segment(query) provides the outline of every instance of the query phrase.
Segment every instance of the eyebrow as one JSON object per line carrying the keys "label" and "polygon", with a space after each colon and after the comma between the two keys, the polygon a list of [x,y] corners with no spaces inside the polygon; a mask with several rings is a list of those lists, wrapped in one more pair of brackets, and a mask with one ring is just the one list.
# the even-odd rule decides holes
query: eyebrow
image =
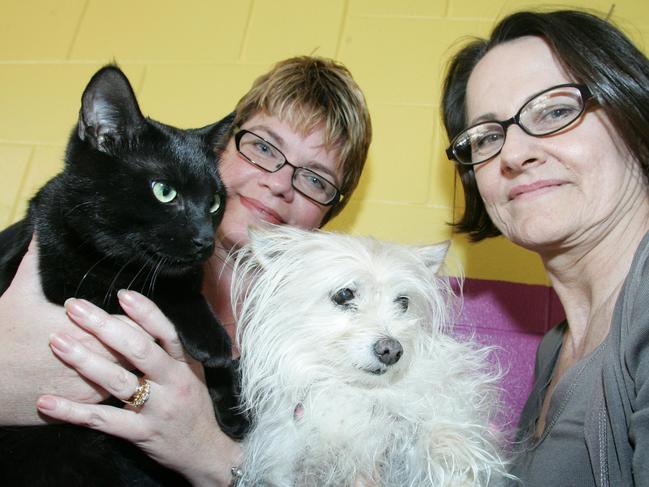
{"label": "eyebrow", "polygon": [[476,125],[482,123],[486,122],[499,121],[494,113],[488,113],[480,116],[470,121],[467,125],[467,127],[471,127]]}
{"label": "eyebrow", "polygon": [[[285,143],[284,139],[278,134],[264,125],[256,125],[245,130],[249,130],[255,133],[258,131],[264,132],[264,139],[268,138],[267,142],[271,143],[283,152]],[[338,187],[340,183],[337,181],[336,174],[327,167],[316,161],[310,161],[303,165],[297,166],[319,173],[325,173],[333,183]]]}
{"label": "eyebrow", "polygon": [[[506,120],[499,120],[494,113],[490,113],[484,114],[472,120],[466,127],[470,127],[484,122],[499,121],[501,122]],[[542,94],[546,91],[551,90],[553,88],[552,86],[531,95],[526,99],[523,102],[520,106],[519,111],[530,102],[534,99]]]}
{"label": "eyebrow", "polygon": [[266,140],[272,143],[277,146],[281,149],[285,144],[285,142],[283,138],[272,130],[268,128],[264,125],[256,125],[246,129],[256,133],[259,131],[263,131],[266,137],[273,140]]}

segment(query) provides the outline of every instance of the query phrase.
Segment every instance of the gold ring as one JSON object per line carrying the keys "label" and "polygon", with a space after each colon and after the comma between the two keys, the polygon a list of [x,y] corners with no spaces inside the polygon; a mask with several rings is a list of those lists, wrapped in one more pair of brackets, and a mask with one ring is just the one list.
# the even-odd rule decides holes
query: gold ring
{"label": "gold ring", "polygon": [[148,399],[150,395],[150,382],[142,377],[138,377],[139,384],[134,393],[130,398],[126,400],[121,400],[125,403],[134,407],[138,408],[144,405],[144,404]]}

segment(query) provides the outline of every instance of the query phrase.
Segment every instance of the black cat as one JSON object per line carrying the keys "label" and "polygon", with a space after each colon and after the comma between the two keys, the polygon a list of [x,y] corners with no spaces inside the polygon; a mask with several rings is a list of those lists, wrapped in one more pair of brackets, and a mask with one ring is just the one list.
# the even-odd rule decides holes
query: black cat
{"label": "black cat", "polygon": [[[213,252],[215,231],[222,218],[226,194],[216,166],[233,116],[201,129],[182,130],[143,117],[128,79],[117,66],[105,66],[93,76],[83,94],[78,123],[69,140],[63,171],[47,183],[30,202],[27,217],[0,233],[0,294],[7,289],[35,231],[38,236],[41,279],[46,298],[61,305],[68,297],[82,297],[113,313],[121,312],[115,293],[122,288],[137,290],[150,297],[173,322],[188,353],[204,364],[217,416],[225,432],[238,438],[246,429],[246,421],[237,414],[230,340],[201,294],[202,265]],[[0,484],[5,485],[177,485],[185,481],[150,460],[136,448],[123,441],[87,429],[68,425],[0,428]]]}

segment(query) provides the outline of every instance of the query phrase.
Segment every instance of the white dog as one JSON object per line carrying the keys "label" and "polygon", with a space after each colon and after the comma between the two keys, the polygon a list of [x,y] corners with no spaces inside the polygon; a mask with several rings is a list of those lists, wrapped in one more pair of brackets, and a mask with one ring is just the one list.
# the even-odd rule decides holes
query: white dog
{"label": "white dog", "polygon": [[449,247],[447,243],[418,248],[323,232],[309,232],[288,228],[252,230],[250,242],[235,263],[235,281],[253,283],[233,288],[241,310],[238,318],[243,404],[252,417],[252,430],[245,441],[240,483],[245,486],[312,487],[364,485],[397,487],[485,485],[503,474],[504,466],[497,444],[498,436],[489,425],[498,404],[497,375],[487,369],[488,350],[461,342],[446,334],[450,289],[448,281],[436,275]]}

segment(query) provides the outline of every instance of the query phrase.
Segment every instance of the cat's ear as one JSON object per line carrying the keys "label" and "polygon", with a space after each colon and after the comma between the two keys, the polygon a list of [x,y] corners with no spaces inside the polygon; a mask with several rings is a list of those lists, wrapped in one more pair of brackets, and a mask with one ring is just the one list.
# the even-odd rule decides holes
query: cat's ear
{"label": "cat's ear", "polygon": [[86,141],[94,148],[107,153],[112,145],[130,137],[138,130],[145,120],[141,112],[131,85],[122,71],[117,66],[109,65],[99,70],[91,79],[83,93],[78,125],[78,135],[80,139]]}
{"label": "cat's ear", "polygon": [[232,126],[235,116],[235,112],[232,112],[219,121],[199,129],[197,129],[205,138],[209,147],[213,148],[214,152],[219,156],[227,145],[229,137],[232,132]]}
{"label": "cat's ear", "polygon": [[417,254],[423,259],[425,266],[434,273],[437,273],[442,265],[447,255],[451,241],[445,241],[437,244],[418,247],[416,249]]}
{"label": "cat's ear", "polygon": [[218,141],[222,139],[231,132],[235,116],[235,112],[232,112],[219,121],[214,124],[210,126],[209,135],[210,138],[215,141]]}

